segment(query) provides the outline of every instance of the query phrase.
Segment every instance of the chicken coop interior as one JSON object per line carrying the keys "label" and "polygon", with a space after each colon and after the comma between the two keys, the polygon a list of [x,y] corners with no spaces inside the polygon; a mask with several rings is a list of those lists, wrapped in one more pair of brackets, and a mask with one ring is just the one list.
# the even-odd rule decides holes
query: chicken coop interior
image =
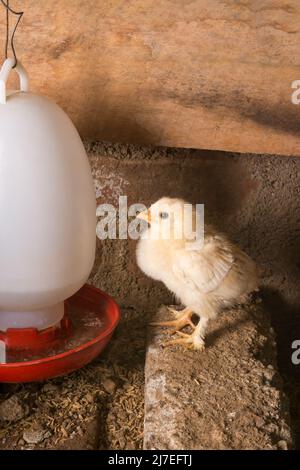
{"label": "chicken coop interior", "polygon": [[[120,308],[120,321],[105,349],[80,369],[45,380],[0,382],[0,450],[52,449],[63,450],[242,450],[275,450],[300,449],[300,108],[296,94],[300,81],[300,5],[298,0],[191,0],[187,1],[173,0],[60,0],[28,0],[11,0],[9,4],[16,11],[25,11],[14,37],[15,50],[30,79],[30,92],[51,99],[69,116],[79,133],[90,165],[97,208],[95,261],[86,283],[109,295]],[[204,223],[212,224],[218,239],[224,234],[236,249],[245,252],[256,264],[259,289],[243,303],[233,301],[208,323],[204,350],[187,347],[179,343],[164,347],[164,342],[178,338],[162,326],[149,324],[175,320],[166,307],[174,305],[175,311],[187,306],[175,289],[171,292],[163,276],[154,278],[142,267],[148,258],[158,264],[164,255],[140,250],[141,262],[136,258],[139,240],[123,237],[99,239],[100,205],[105,204],[116,207],[118,218],[120,199],[126,195],[128,207],[139,202],[147,208],[166,197],[204,205]],[[3,63],[6,57],[7,11],[0,2],[0,53]],[[80,213],[85,197],[74,184],[74,192],[66,195]],[[7,107],[10,99],[8,95],[7,104],[0,104],[0,150]],[[20,199],[16,182],[16,193],[8,196],[16,201],[21,212],[26,211],[26,202]],[[19,89],[18,75],[12,70],[8,81],[9,89]],[[90,220],[84,214],[78,218],[79,226]],[[10,176],[18,181],[20,171],[15,168]],[[68,162],[70,175],[80,174],[72,168],[72,160]],[[71,238],[77,238],[77,226],[70,225],[73,231]],[[17,20],[11,12],[10,24],[13,29]],[[45,221],[54,216],[46,208]],[[24,227],[34,225],[33,219],[27,219]],[[0,317],[3,310],[0,284]],[[186,276],[192,275],[193,267],[188,267]],[[1,181],[2,156],[0,152],[0,187]],[[15,139],[21,138],[17,126]],[[0,189],[0,214],[3,207]],[[52,146],[46,138],[45,149]],[[189,325],[182,332],[191,333]]]}

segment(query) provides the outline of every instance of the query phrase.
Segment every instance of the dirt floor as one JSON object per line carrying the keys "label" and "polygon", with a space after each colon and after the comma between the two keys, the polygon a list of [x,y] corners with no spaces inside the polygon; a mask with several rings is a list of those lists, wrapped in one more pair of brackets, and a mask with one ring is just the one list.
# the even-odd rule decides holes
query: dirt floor
{"label": "dirt floor", "polygon": [[122,319],[112,343],[101,356],[88,366],[66,377],[54,379],[43,383],[17,385],[0,384],[0,449],[142,449],[143,439],[144,395],[145,317],[138,311],[128,308],[122,308]]}

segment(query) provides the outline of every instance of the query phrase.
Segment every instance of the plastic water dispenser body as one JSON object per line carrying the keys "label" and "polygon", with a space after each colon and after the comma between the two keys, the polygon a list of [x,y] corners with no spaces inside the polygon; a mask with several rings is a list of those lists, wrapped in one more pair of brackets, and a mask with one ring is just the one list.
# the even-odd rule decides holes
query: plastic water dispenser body
{"label": "plastic water dispenser body", "polygon": [[96,237],[95,233],[96,221],[96,206],[94,188],[89,164],[86,153],[80,138],[73,124],[61,108],[46,98],[28,92],[28,81],[24,69],[18,63],[18,70],[21,81],[21,90],[17,92],[7,93],[5,88],[6,80],[12,64],[6,62],[0,73],[0,217],[1,221],[0,240],[0,331],[10,326],[45,328],[58,321],[63,313],[62,302],[81,288],[88,278],[94,262]]}

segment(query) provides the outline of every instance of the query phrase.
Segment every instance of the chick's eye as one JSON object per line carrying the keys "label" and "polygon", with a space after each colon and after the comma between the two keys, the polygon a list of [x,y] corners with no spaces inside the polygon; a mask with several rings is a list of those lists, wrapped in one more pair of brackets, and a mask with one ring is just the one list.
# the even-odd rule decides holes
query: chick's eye
{"label": "chick's eye", "polygon": [[161,219],[167,219],[169,216],[170,215],[166,212],[162,212],[159,214]]}

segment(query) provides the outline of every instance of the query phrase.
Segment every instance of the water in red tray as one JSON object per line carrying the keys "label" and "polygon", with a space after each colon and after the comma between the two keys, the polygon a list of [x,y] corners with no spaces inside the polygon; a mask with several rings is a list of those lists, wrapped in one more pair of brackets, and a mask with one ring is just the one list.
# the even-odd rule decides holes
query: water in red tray
{"label": "water in red tray", "polygon": [[110,340],[113,332],[119,322],[120,316],[119,308],[112,298],[100,290],[90,285],[86,285],[72,297],[66,301],[66,309],[71,327],[66,329],[61,329],[61,334],[57,336],[51,346],[36,350],[20,349],[6,350],[6,363],[0,363],[0,382],[22,382],[37,381],[66,374],[85,365],[100,353]]}

